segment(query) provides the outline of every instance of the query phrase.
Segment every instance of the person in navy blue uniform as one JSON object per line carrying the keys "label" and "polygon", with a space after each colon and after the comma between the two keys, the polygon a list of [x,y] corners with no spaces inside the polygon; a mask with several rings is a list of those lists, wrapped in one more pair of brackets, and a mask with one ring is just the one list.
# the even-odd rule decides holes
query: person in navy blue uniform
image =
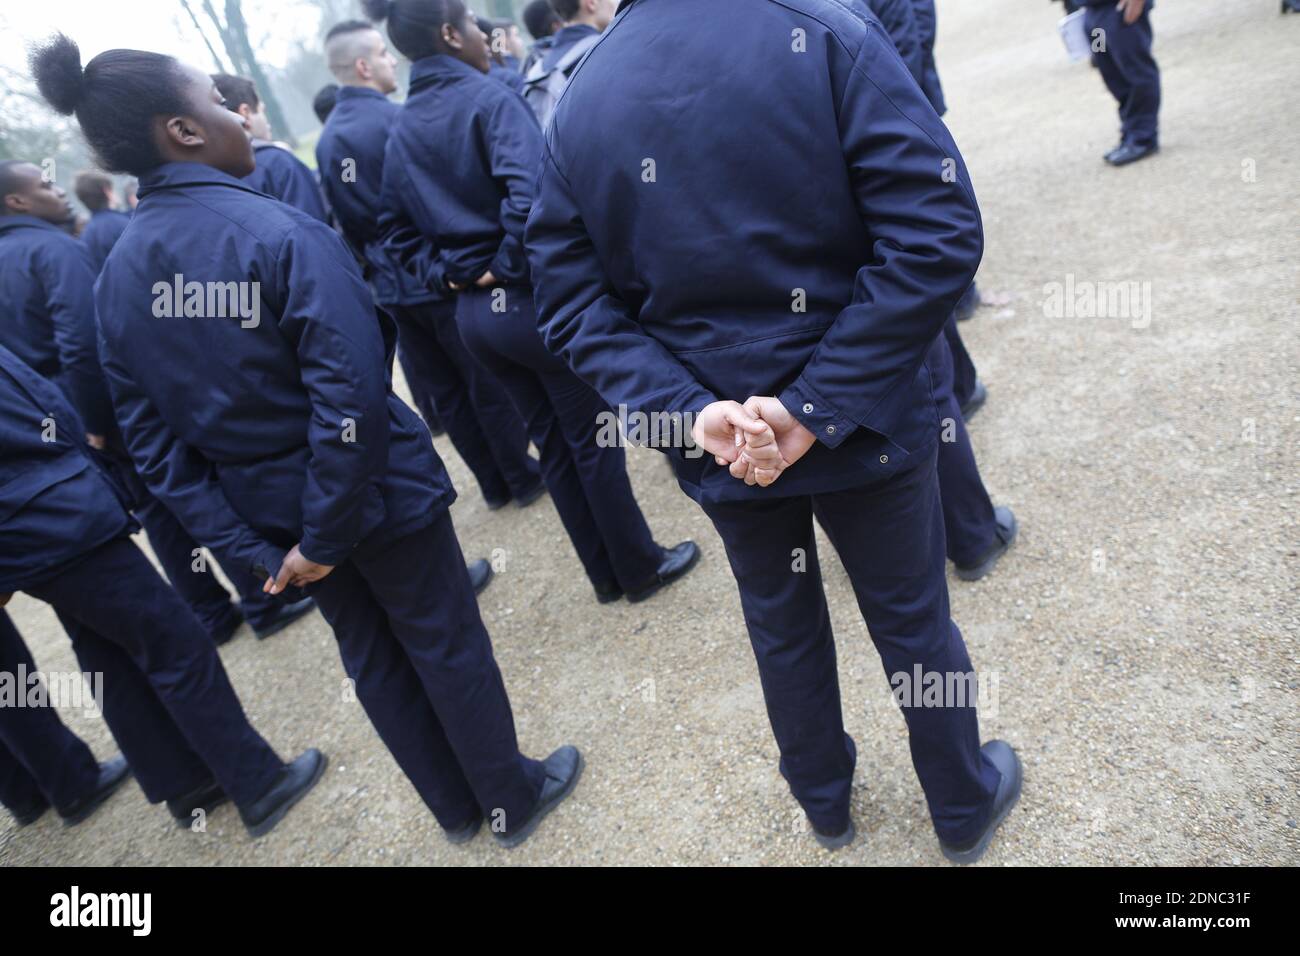
{"label": "person in navy blue uniform", "polygon": [[[103,699],[97,703],[149,802],[166,801],[176,820],[187,827],[195,810],[207,811],[228,799],[234,802],[252,836],[268,832],[320,777],[326,759],[313,748],[286,766],[247,720],[215,649],[192,614],[128,537],[137,527],[124,506],[124,496],[90,452],[82,422],[57,388],[0,346],[0,607],[18,590],[53,606],[84,672],[103,674]],[[33,67],[45,96],[64,102],[66,73],[51,76],[57,46],[33,55]]]}
{"label": "person in navy blue uniform", "polygon": [[326,123],[336,104],[339,85],[335,83],[328,83],[321,87],[314,96],[312,102],[313,111],[321,125]]}
{"label": "person in navy blue uniform", "polygon": [[[939,425],[928,353],[981,260],[982,230],[978,207],[957,147],[879,26],[831,0],[747,0],[724,9],[684,0],[624,0],[615,20],[572,77],[547,132],[544,166],[525,233],[545,344],[610,401],[647,413],[690,415],[705,458],[671,450],[679,482],[714,522],[733,566],[785,777],[823,846],[840,847],[854,837],[849,808],[856,749],[844,731],[832,633],[816,553],[814,517],[820,520],[847,571],[887,674],[974,675],[963,641],[950,617],[936,457]],[[962,863],[978,858],[1020,793],[1020,760],[1003,740],[980,745],[975,702],[948,698],[938,707],[903,698],[913,759],[944,854]],[[673,51],[673,70],[664,70],[664,49]]]}
{"label": "person in navy blue uniform", "polygon": [[551,6],[559,16],[563,24],[554,34],[553,42],[542,58],[543,69],[551,70],[573,46],[586,39],[600,34],[609,24],[613,17],[615,7],[614,0],[551,0]]}
{"label": "person in navy blue uniform", "polygon": [[457,317],[463,340],[471,353],[500,381],[516,405],[539,452],[543,478],[599,601],[644,600],[689,571],[698,560],[699,548],[689,540],[667,550],[656,543],[633,494],[621,445],[599,442],[601,417],[611,411],[601,398],[545,348],[537,330],[523,236],[542,150],[541,131],[523,98],[488,78],[488,48],[483,34],[459,0],[378,0],[366,6],[374,19],[387,18],[388,35],[395,48],[412,61],[410,93],[390,131],[383,193],[389,239],[412,227],[427,236],[439,252],[436,263],[417,263],[422,271],[460,292]]}
{"label": "person in navy blue uniform", "polygon": [[129,221],[129,214],[119,211],[113,207],[113,187],[111,178],[98,171],[89,170],[78,173],[74,181],[74,191],[80,201],[90,213],[90,219],[80,237],[90,256],[92,268],[97,274],[108,254]]}
{"label": "person in navy blue uniform", "polygon": [[[328,32],[325,43],[327,61],[340,83],[337,105],[318,140],[316,154],[323,189],[345,236],[364,263],[377,302],[393,314],[399,329],[399,357],[416,402],[427,395],[453,444],[477,480],[489,508],[495,509],[513,501],[524,507],[545,492],[536,461],[527,454],[528,437],[519,415],[502,390],[466,351],[455,320],[456,296],[449,289],[421,284],[395,261],[381,243],[380,226],[384,155],[390,127],[400,109],[387,98],[397,87],[396,64],[379,32],[369,22],[356,20],[338,24]],[[425,237],[413,233],[409,240],[427,246]]]}
{"label": "person in navy blue uniform", "polygon": [[937,33],[937,20],[935,0],[909,0],[913,6],[918,36],[921,45],[922,73],[921,88],[939,116],[943,116],[946,111],[946,105],[935,62],[933,51]]}
{"label": "person in navy blue uniform", "polygon": [[525,27],[534,41],[522,61],[520,71],[523,75],[527,75],[531,69],[554,43],[554,34],[561,28],[562,23],[557,13],[547,0],[532,0],[524,8],[521,14]]}
{"label": "person in navy blue uniform", "polygon": [[489,39],[489,51],[490,57],[489,76],[502,82],[519,94],[523,92],[524,79],[519,70],[519,59],[508,56],[505,51],[505,29],[486,17],[478,17],[477,21],[480,31]]}
{"label": "person in navy blue uniform", "polygon": [[195,537],[244,573],[257,573],[272,593],[294,584],[308,589],[335,632],[346,673],[375,728],[451,840],[469,840],[487,817],[497,841],[515,846],[573,789],[583,765],[576,747],[561,747],[543,763],[519,752],[510,705],[447,509],[456,495],[422,422],[393,394],[390,373],[396,328],[376,306],[351,253],[336,232],[314,218],[251,188],[243,179],[255,163],[243,118],[223,107],[221,94],[208,76],[165,55],[126,50],[107,50],[82,69],[76,44],[59,36],[37,64],[43,93],[62,113],[74,112],[103,169],[137,175],[140,200],[131,225],[109,258],[96,288],[101,358],[128,448],[150,490],[174,510]]}
{"label": "person in navy blue uniform", "polygon": [[[926,358],[935,376],[934,393],[941,424],[937,465],[944,519],[947,553],[961,579],[975,581],[987,575],[1013,542],[1019,529],[1013,512],[1007,506],[994,507],[980,476],[965,421],[983,402],[983,397],[966,395],[966,406],[959,396],[972,384],[958,374],[958,363],[963,365],[962,373],[974,380],[974,368],[959,336],[955,316],[950,316]],[[924,60],[910,0],[866,0],[840,0],[861,17],[879,20],[911,75],[920,83],[924,75]]]}
{"label": "person in navy blue uniform", "polygon": [[264,105],[253,82],[248,78],[226,74],[215,74],[211,77],[221,92],[228,109],[239,114],[246,121],[253,140],[256,167],[245,179],[251,187],[290,205],[323,222],[329,221],[316,176],[291,152],[272,141],[272,133]]}
{"label": "person in navy blue uniform", "polygon": [[0,305],[11,316],[3,321],[6,342],[26,363],[61,387],[91,429],[89,440],[130,493],[133,511],[144,526],[167,576],[217,645],[230,640],[245,619],[260,639],[271,636],[313,609],[306,598],[289,603],[264,593],[249,580],[234,578],[242,596],[240,606],[233,605],[229,594],[200,558],[198,546],[174,517],[145,487],[136,475],[121,441],[96,353],[93,285],[96,275],[87,247],[63,233],[57,226],[72,214],[64,192],[31,164],[12,161],[0,165]]}
{"label": "person in navy blue uniform", "polygon": [[[1161,92],[1159,69],[1151,51],[1153,34],[1149,15],[1155,0],[1081,0],[1086,7],[1084,22],[1089,37],[1094,39],[1092,57],[1107,88],[1118,103],[1121,123],[1120,143],[1103,157],[1111,166],[1124,166],[1154,154],[1159,149],[1158,120]],[[1096,42],[1097,36],[1104,36],[1104,46]]]}
{"label": "person in navy blue uniform", "polygon": [[[100,764],[86,744],[62,723],[53,706],[18,706],[12,700],[0,707],[0,800],[21,828],[35,823],[53,805],[66,825],[75,825],[90,817],[129,777],[130,767],[120,754]],[[32,655],[7,614],[0,609],[0,674],[9,677],[17,694],[28,695],[31,684],[18,683],[22,674],[29,682],[38,671]]]}

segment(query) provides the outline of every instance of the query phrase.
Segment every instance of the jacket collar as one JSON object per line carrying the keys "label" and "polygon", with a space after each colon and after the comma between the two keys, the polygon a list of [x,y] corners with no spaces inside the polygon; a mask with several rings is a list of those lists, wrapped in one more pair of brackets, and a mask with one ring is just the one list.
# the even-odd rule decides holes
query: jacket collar
{"label": "jacket collar", "polygon": [[480,77],[486,79],[487,75],[453,57],[441,53],[414,61],[411,68],[409,92],[414,92],[418,89],[441,82],[449,82],[469,76]]}
{"label": "jacket collar", "polygon": [[63,233],[59,227],[40,218],[24,214],[0,216],[0,234],[23,228],[41,228]]}
{"label": "jacket collar", "polygon": [[341,86],[338,90],[336,96],[336,102],[351,99],[373,98],[387,101],[387,96],[379,91],[369,87],[357,86]]}
{"label": "jacket collar", "polygon": [[592,35],[598,35],[600,31],[590,24],[581,23],[568,25],[563,27],[553,35],[556,46],[575,43],[585,37]]}
{"label": "jacket collar", "polygon": [[138,196],[141,201],[152,191],[200,185],[220,185],[232,187],[256,194],[256,190],[250,188],[240,180],[205,164],[186,162],[168,162],[160,165],[139,176]]}

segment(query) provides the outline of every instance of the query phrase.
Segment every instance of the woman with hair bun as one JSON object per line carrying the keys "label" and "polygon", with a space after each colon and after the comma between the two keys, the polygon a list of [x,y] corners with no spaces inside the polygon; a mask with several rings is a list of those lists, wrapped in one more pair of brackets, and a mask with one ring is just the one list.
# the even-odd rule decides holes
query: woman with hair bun
{"label": "woman with hair bun", "polygon": [[381,737],[453,843],[471,839],[489,814],[498,841],[519,843],[574,786],[582,763],[575,747],[560,748],[545,762],[525,758],[518,749],[510,706],[448,511],[456,494],[421,422],[392,392],[390,372],[395,334],[391,319],[376,310],[354,259],[334,231],[306,214],[241,184],[255,162],[244,119],[228,110],[209,75],[159,54],[125,50],[104,52],[81,69],[77,45],[61,35],[32,55],[39,88],[56,109],[76,115],[103,168],[139,177],[139,201],[132,223],[109,256],[96,289],[101,358],[125,441],[148,488],[226,565],[261,575],[270,594],[292,585],[306,588],[334,629],[346,672]]}
{"label": "woman with hair bun", "polygon": [[[365,7],[372,20],[385,20],[392,45],[413,62],[408,96],[390,131],[384,164],[381,227],[391,239],[414,227],[439,250],[440,279],[459,293],[457,320],[465,346],[504,387],[521,414],[540,455],[542,474],[559,514],[600,602],[644,600],[687,573],[696,564],[700,549],[689,539],[668,550],[656,543],[632,491],[622,446],[601,439],[602,424],[613,416],[606,401],[545,348],[537,329],[530,275],[522,238],[543,150],[541,129],[525,101],[508,87],[489,79],[490,54],[484,35],[460,0],[366,0]],[[411,256],[414,250],[393,241],[393,254]]]}

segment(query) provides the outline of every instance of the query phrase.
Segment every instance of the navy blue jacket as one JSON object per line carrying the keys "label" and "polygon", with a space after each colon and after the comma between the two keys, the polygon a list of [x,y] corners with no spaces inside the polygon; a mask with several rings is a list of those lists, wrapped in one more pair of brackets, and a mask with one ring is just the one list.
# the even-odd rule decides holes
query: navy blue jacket
{"label": "navy blue jacket", "polygon": [[523,93],[524,79],[517,69],[491,61],[489,69],[489,76],[503,83],[509,88],[518,93]]}
{"label": "navy blue jacket", "polygon": [[860,14],[871,13],[878,19],[891,39],[897,51],[915,80],[920,84],[924,82],[925,70],[925,55],[921,43],[915,15],[911,0],[843,0],[849,7]]}
{"label": "navy blue jacket", "polygon": [[500,283],[527,284],[530,275],[523,249],[523,232],[532,199],[543,146],[540,126],[524,99],[503,84],[450,56],[437,55],[419,60],[412,65],[410,92],[391,130],[384,166],[383,202],[386,209],[386,241],[397,252],[393,237],[404,223],[413,224],[441,250],[441,270],[446,281],[471,283],[489,269]]}
{"label": "navy blue jacket", "polygon": [[93,268],[97,274],[115,243],[125,229],[130,220],[129,214],[109,209],[103,209],[93,213],[81,236],[81,240],[87,249]]}
{"label": "navy blue jacket", "polygon": [[[439,295],[415,281],[383,247],[379,229],[384,155],[391,125],[401,108],[378,91],[364,87],[344,86],[339,89],[335,106],[321,132],[316,148],[316,157],[324,195],[335,215],[345,237],[367,264],[367,275],[378,303],[407,305],[430,301]],[[415,241],[424,242],[423,237],[415,236]]]}
{"label": "navy blue jacket", "polygon": [[542,58],[543,68],[547,71],[552,70],[574,45],[585,38],[600,33],[594,27],[588,24],[573,24],[564,26],[553,35],[553,43],[545,52]]}
{"label": "navy blue jacket", "polygon": [[0,340],[24,362],[61,388],[93,433],[106,436],[113,434],[113,413],[96,354],[94,303],[92,293],[95,275],[86,247],[59,228],[40,219],[25,215],[0,216]]}
{"label": "navy blue jacket", "polygon": [[933,50],[937,32],[937,19],[935,5],[935,0],[910,0],[914,11],[918,36],[922,50],[923,75],[921,82],[922,89],[940,117],[946,112],[946,105],[933,54]]}
{"label": "navy blue jacket", "polygon": [[328,222],[328,215],[325,209],[317,179],[308,167],[289,151],[270,142],[255,140],[253,144],[256,163],[256,169],[242,180],[252,188],[292,206],[323,222]]}
{"label": "navy blue jacket", "polygon": [[[841,490],[892,474],[931,449],[939,428],[925,354],[975,273],[982,254],[982,227],[973,189],[955,144],[880,27],[832,0],[750,0],[724,9],[687,0],[632,0],[621,11],[564,91],[547,136],[546,158],[526,232],[544,341],[611,404],[646,413],[697,413],[711,401],[773,394],[819,438],[811,450],[769,489],[745,486],[706,456],[673,456],[683,488],[702,501]],[[792,53],[792,35],[806,38],[806,52]],[[672,50],[673,68],[665,70],[663,50]]]}
{"label": "navy blue jacket", "polygon": [[[129,452],[150,491],[172,511],[194,538],[237,566],[274,574],[288,548],[298,541],[306,558],[332,566],[344,560],[360,542],[396,538],[431,523],[455,495],[421,419],[392,393],[390,371],[397,330],[388,314],[377,309],[347,246],[333,230],[293,207],[269,199],[205,164],[168,163],[140,177],[140,201],[130,227],[111,254],[96,286],[101,357]],[[164,317],[177,275],[186,283],[258,283],[258,320],[234,316]]]}
{"label": "navy blue jacket", "polygon": [[85,427],[61,391],[9,350],[0,345],[0,593],[8,593],[34,585],[101,544],[120,535],[133,532],[137,526],[124,507],[120,491],[102,470],[84,440]]}

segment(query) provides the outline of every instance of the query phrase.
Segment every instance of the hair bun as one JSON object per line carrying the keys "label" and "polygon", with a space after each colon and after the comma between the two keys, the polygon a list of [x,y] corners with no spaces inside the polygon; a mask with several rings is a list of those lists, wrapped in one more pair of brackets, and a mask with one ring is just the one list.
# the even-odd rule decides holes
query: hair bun
{"label": "hair bun", "polygon": [[29,53],[28,62],[41,94],[57,112],[66,115],[72,114],[81,102],[84,91],[84,78],[79,49],[76,43],[62,33],[57,33],[47,40],[32,47]]}
{"label": "hair bun", "polygon": [[373,21],[378,22],[382,21],[389,17],[395,4],[393,0],[362,0],[362,6],[368,18]]}

